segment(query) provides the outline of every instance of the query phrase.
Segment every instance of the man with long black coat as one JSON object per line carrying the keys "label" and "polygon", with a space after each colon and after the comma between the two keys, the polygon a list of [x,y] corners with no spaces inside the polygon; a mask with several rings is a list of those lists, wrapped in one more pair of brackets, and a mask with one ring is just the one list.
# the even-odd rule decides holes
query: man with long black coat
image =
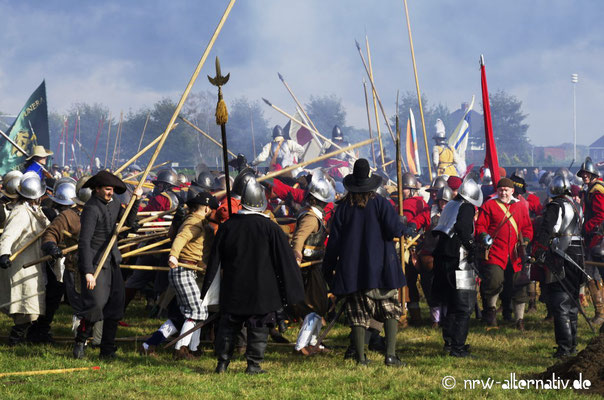
{"label": "man with long black coat", "polygon": [[393,239],[402,235],[404,226],[393,207],[384,197],[375,194],[375,190],[381,185],[382,179],[379,175],[371,175],[368,160],[359,158],[354,164],[353,173],[346,176],[342,182],[349,192],[339,203],[331,222],[330,235],[323,263],[323,272],[333,294],[337,296],[346,296],[346,315],[352,330],[352,336],[357,352],[357,363],[364,365],[368,362],[364,352],[364,337],[371,318],[384,323],[386,338],[386,353],[385,364],[389,366],[399,366],[403,364],[395,353],[398,320],[403,312],[397,297],[397,290],[405,285],[405,278],[395,248]]}
{"label": "man with long black coat", "polygon": [[[103,320],[103,330],[100,348],[101,358],[115,358],[116,347],[115,342],[118,322],[124,315],[124,283],[119,264],[122,259],[116,241],[97,279],[93,278],[96,268],[111,238],[124,209],[121,203],[116,199],[115,194],[123,194],[126,190],[126,186],[119,178],[107,171],[100,171],[83,185],[83,188],[91,188],[94,192],[85,205],[81,215],[81,227],[78,245],[78,267],[82,278],[81,292],[82,308],[78,315],[81,319],[77,332],[73,352],[74,358],[83,358],[85,342],[92,335],[92,325],[97,321]],[[126,226],[135,226],[137,212],[142,190],[138,189],[133,193],[137,198],[126,220]]]}
{"label": "man with long black coat", "polygon": [[216,276],[222,271],[219,296],[220,318],[215,346],[218,362],[215,373],[222,373],[226,371],[231,359],[236,342],[236,337],[244,323],[247,328],[247,345],[246,352],[247,366],[246,373],[253,375],[266,372],[259,365],[263,361],[270,327],[276,326],[276,311],[287,306],[303,302],[305,297],[301,273],[287,238],[279,226],[270,220],[268,215],[263,213],[267,205],[264,189],[253,177],[245,183],[241,196],[242,210],[232,216],[219,227],[213,245],[200,297],[204,298]]}

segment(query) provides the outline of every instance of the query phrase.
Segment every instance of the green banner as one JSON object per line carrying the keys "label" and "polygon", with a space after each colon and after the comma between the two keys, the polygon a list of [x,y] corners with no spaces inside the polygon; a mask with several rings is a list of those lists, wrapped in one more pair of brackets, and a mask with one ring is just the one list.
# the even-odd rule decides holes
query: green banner
{"label": "green banner", "polygon": [[[41,145],[48,149],[50,145],[49,136],[47,100],[44,80],[36,90],[35,90],[19,113],[16,119],[6,133],[10,139],[24,150],[30,153],[35,145]],[[26,160],[26,156],[22,153],[6,139],[0,137],[0,174],[3,175],[12,170],[22,169],[23,165]]]}

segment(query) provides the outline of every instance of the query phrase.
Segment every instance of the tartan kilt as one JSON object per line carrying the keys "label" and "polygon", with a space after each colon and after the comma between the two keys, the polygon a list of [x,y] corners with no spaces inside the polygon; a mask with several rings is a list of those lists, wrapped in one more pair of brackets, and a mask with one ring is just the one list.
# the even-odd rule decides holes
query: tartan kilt
{"label": "tartan kilt", "polygon": [[388,319],[399,319],[402,315],[402,308],[396,297],[389,298],[381,300],[376,300],[369,297],[364,293],[358,292],[347,297],[345,313],[349,326],[362,326],[369,329],[369,320],[372,319],[383,322]]}
{"label": "tartan kilt", "polygon": [[201,320],[205,318],[205,315],[202,310],[202,306],[201,291],[197,282],[197,272],[193,270],[181,267],[177,267],[169,270],[168,276],[170,284],[174,287],[178,304],[181,311],[185,318],[195,320]]}

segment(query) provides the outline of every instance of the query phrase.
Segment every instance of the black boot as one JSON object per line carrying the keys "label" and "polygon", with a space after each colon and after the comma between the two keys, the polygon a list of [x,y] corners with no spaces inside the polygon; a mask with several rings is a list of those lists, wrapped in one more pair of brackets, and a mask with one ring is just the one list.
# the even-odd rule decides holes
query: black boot
{"label": "black boot", "polygon": [[92,328],[93,324],[89,321],[85,320],[81,320],[77,330],[74,347],[73,348],[73,357],[76,359],[81,359],[85,357],[85,350],[86,342],[92,334]]}
{"label": "black boot", "polygon": [[214,373],[222,373],[226,372],[233,354],[237,338],[236,337],[240,330],[240,328],[229,323],[228,318],[223,316],[220,320],[217,329],[215,344],[215,350],[218,363]]}
{"label": "black boot", "polygon": [[554,357],[559,358],[565,357],[571,355],[571,351],[573,346],[573,338],[571,325],[570,312],[571,307],[570,298],[565,292],[552,292],[550,295],[551,303],[554,319],[554,326],[555,340],[558,347]]}
{"label": "black boot", "polygon": [[15,346],[24,342],[26,337],[27,329],[32,325],[31,321],[23,324],[15,324],[12,328],[9,335],[8,340],[8,346]]}
{"label": "black boot", "polygon": [[483,312],[484,319],[488,327],[497,327],[497,312],[495,308],[496,307],[487,307]]}
{"label": "black boot", "polygon": [[103,329],[101,342],[100,347],[100,358],[108,360],[116,359],[116,354],[117,348],[115,344],[115,339],[117,331],[119,321],[115,319],[105,319],[103,322]]}
{"label": "black boot", "polygon": [[248,327],[247,330],[247,340],[246,357],[248,366],[245,372],[251,375],[266,373],[259,365],[263,361],[268,339],[269,328],[265,327],[264,328]]}

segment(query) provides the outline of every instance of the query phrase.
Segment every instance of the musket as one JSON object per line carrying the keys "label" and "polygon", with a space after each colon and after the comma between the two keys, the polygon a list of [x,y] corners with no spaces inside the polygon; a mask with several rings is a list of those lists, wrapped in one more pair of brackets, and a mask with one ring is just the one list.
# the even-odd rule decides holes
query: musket
{"label": "musket", "polygon": [[228,212],[229,216],[232,216],[231,194],[229,174],[228,155],[228,149],[226,131],[226,124],[228,121],[228,112],[223,97],[222,86],[226,84],[230,77],[230,72],[225,76],[221,76],[221,70],[218,55],[215,60],[216,76],[213,78],[208,75],[208,79],[211,84],[218,87],[218,101],[216,111],[216,122],[221,128],[222,151],[226,193]]}
{"label": "musket", "polygon": [[[182,95],[170,120],[164,132],[160,137],[157,147],[149,162],[137,189],[142,188],[142,184],[146,179],[149,172],[160,152],[175,122],[205,62],[210,51],[214,44],[216,39],[222,28],[236,0],[231,0],[228,5],[203,54],[195,69],[195,70]],[[104,264],[108,257],[111,250],[117,239],[120,230],[123,226],[136,200],[136,196],[133,196],[125,209],[121,219],[118,223],[116,228],[99,261],[94,276],[96,280]],[[227,177],[226,182],[229,182]]]}

